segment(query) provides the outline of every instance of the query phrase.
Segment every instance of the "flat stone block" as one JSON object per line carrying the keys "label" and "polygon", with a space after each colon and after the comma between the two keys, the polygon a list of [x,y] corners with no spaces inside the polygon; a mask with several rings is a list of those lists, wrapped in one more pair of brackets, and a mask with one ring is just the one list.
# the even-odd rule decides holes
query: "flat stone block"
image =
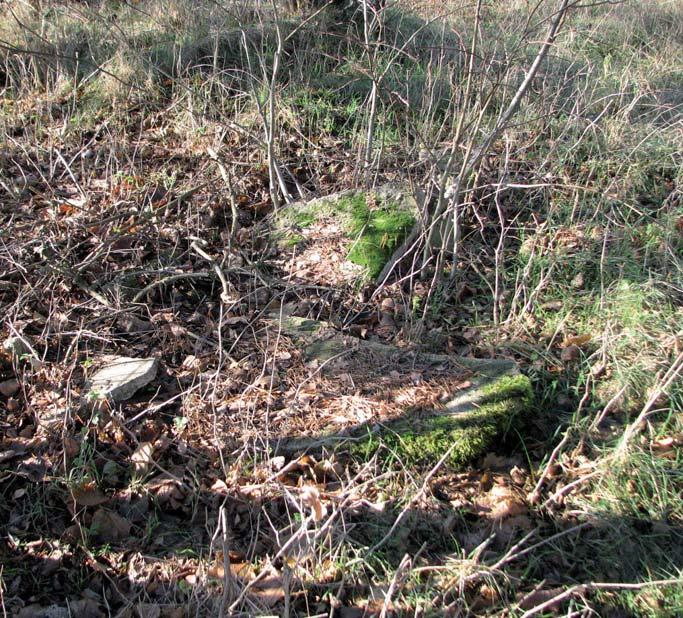
{"label": "flat stone block", "polygon": [[118,357],[101,368],[91,377],[86,386],[86,390],[95,395],[97,399],[110,399],[115,402],[127,400],[134,395],[136,391],[153,381],[157,375],[158,367],[158,359],[154,358],[139,359],[124,357]]}
{"label": "flat stone block", "polygon": [[533,398],[529,379],[521,374],[515,362],[507,359],[478,359],[428,353],[418,349],[411,350],[347,336],[322,321],[291,317],[273,320],[273,327],[281,330],[303,348],[309,367],[325,382],[326,396],[323,404],[338,408],[341,413],[332,421],[341,423],[340,432],[331,427],[315,436],[291,437],[280,441],[278,449],[283,452],[327,447],[342,443],[364,456],[369,456],[383,444],[407,464],[433,464],[444,454],[452,465],[461,465],[485,453],[511,424],[514,418],[530,410]]}

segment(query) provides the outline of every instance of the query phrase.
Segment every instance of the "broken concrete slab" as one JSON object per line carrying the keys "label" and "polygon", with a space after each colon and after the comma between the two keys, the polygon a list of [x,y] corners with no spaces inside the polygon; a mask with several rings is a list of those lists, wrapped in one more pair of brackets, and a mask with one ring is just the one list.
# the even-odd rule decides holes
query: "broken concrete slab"
{"label": "broken concrete slab", "polygon": [[158,358],[139,359],[126,357],[117,357],[107,363],[92,376],[86,385],[86,390],[90,396],[96,399],[108,399],[115,402],[125,401],[131,397],[140,389],[154,380],[158,370]]}
{"label": "broken concrete slab", "polygon": [[484,453],[515,419],[531,408],[532,396],[529,379],[521,374],[515,362],[505,359],[477,359],[435,354],[418,350],[407,350],[393,346],[346,336],[326,323],[302,318],[286,317],[273,320],[273,325],[302,346],[312,372],[327,379],[328,406],[335,406],[352,419],[337,432],[333,427],[320,435],[282,439],[277,446],[280,452],[311,450],[343,444],[355,452],[367,457],[384,446],[389,453],[407,463],[434,464],[443,456],[451,465],[461,465]]}

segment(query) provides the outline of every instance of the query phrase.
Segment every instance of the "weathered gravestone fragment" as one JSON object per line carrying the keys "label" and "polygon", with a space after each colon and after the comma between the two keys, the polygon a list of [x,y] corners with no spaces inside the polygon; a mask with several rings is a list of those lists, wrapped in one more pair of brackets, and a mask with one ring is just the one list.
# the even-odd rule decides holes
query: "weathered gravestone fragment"
{"label": "weathered gravestone fragment", "polygon": [[384,186],[375,189],[346,191],[306,202],[298,202],[281,209],[275,216],[273,222],[273,236],[281,248],[296,252],[295,258],[289,269],[293,277],[312,282],[331,284],[364,284],[376,279],[408,238],[412,235],[418,220],[418,205],[408,189],[390,186]]}
{"label": "weathered gravestone fragment", "polygon": [[86,390],[92,398],[101,400],[106,399],[116,402],[124,401],[130,398],[141,388],[147,385],[156,377],[158,368],[158,359],[154,358],[139,359],[126,357],[117,357],[106,364],[89,379],[86,385]]}
{"label": "weathered gravestone fragment", "polygon": [[308,414],[328,415],[330,409],[338,410],[326,431],[301,438],[293,436],[278,443],[278,450],[289,452],[342,444],[356,453],[369,455],[382,444],[407,464],[433,464],[446,454],[446,461],[453,465],[461,465],[484,453],[517,417],[531,409],[532,397],[529,379],[521,374],[513,361],[464,358],[402,349],[397,347],[345,336],[326,323],[303,318],[286,317],[273,320],[273,327],[280,329],[304,348],[309,367],[322,380],[325,396],[318,410],[310,408]]}

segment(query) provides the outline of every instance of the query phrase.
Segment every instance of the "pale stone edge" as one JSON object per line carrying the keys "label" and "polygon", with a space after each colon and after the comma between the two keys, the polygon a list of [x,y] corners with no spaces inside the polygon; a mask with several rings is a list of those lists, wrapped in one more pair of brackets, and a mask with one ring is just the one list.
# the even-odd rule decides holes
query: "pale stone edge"
{"label": "pale stone edge", "polygon": [[[141,359],[132,357],[118,357],[118,358],[104,365],[99,371],[103,370],[107,366],[117,362],[124,364],[132,362],[139,362],[152,361],[150,369],[146,375],[142,375],[124,384],[120,384],[110,389],[99,389],[94,379],[97,374],[97,371],[91,378],[87,380],[84,386],[84,392],[87,398],[88,393],[94,389],[99,393],[95,401],[109,400],[116,403],[119,403],[131,398],[137,391],[151,383],[156,378],[159,368],[159,359],[154,357]],[[130,394],[126,393],[132,388]]]}
{"label": "pale stone edge", "polygon": [[[503,359],[479,359],[450,356],[417,351],[420,356],[436,363],[449,361],[460,365],[475,374],[467,377],[472,381],[472,385],[449,401],[443,411],[435,411],[434,416],[447,416],[464,415],[477,410],[479,405],[487,396],[490,390],[499,380],[520,375],[519,369],[514,361]],[[280,453],[289,453],[297,451],[311,451],[345,442],[355,442],[367,439],[368,434],[376,434],[382,429],[380,424],[372,426],[366,425],[367,431],[361,436],[354,436],[361,426],[356,426],[347,430],[313,438],[279,438],[274,443],[275,450]],[[271,315],[269,320],[273,327],[288,335],[308,339],[307,347],[315,342],[316,333],[324,333],[329,341],[343,345],[342,334],[334,331],[328,323],[305,318]],[[353,344],[359,348],[364,347],[376,350],[381,353],[395,352],[396,348],[390,345],[353,338]]]}

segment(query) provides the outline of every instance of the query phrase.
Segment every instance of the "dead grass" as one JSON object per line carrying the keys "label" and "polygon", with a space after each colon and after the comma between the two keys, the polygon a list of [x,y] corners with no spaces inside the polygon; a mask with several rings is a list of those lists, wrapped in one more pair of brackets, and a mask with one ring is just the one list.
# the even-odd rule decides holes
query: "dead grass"
{"label": "dead grass", "polygon": [[[449,615],[679,615],[681,611],[681,505],[681,241],[681,7],[675,2],[589,6],[573,13],[517,118],[475,172],[464,209],[462,242],[455,277],[436,289],[403,269],[380,293],[355,289],[321,272],[320,251],[330,263],[343,257],[334,242],[310,252],[274,249],[261,222],[273,208],[272,163],[284,173],[287,191],[309,197],[356,186],[363,178],[371,71],[361,29],[327,12],[305,23],[283,10],[284,51],[278,79],[271,81],[276,43],[272,7],[188,2],[84,3],[9,1],[0,7],[0,301],[3,341],[20,336],[24,347],[0,351],[0,605],[8,615],[38,616],[53,604],[87,615]],[[410,462],[388,441],[362,458],[327,448],[279,455],[282,439],[389,420],[402,410],[438,406],[451,379],[406,362],[365,375],[352,363],[331,376],[309,366],[297,342],[268,323],[265,312],[280,309],[317,320],[362,315],[346,334],[467,356],[515,358],[534,384],[536,412],[467,469]],[[371,180],[429,185],[463,102],[460,85],[473,27],[469,6],[410,3],[410,16],[401,2],[387,14],[387,46],[374,58],[391,66],[380,89]],[[529,50],[520,45],[525,3],[485,6],[476,86],[515,86]],[[154,387],[109,410],[88,407],[83,386],[103,354],[160,357],[162,371]],[[207,149],[216,149],[229,174],[227,184]],[[419,19],[445,13],[453,28]],[[274,117],[276,132],[269,150],[264,129]],[[418,28],[399,59],[392,55]]]}

